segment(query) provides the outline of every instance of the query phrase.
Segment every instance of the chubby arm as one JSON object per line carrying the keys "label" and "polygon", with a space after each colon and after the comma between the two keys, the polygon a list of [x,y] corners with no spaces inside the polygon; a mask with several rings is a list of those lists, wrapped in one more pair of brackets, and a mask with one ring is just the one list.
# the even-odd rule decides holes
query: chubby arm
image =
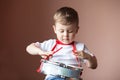
{"label": "chubby arm", "polygon": [[97,60],[95,56],[93,55],[88,54],[83,51],[82,54],[84,55],[84,59],[88,60],[86,62],[86,63],[88,67],[92,69],[96,69],[97,67]]}
{"label": "chubby arm", "polygon": [[97,60],[95,56],[87,53],[83,51],[77,51],[76,50],[75,55],[81,58],[86,60],[86,64],[89,68],[94,69],[98,68],[97,67]]}
{"label": "chubby arm", "polygon": [[26,47],[26,50],[29,54],[34,55],[39,55],[43,57],[47,56],[53,53],[50,51],[51,52],[46,52],[42,50],[39,46],[39,43],[32,43]]}

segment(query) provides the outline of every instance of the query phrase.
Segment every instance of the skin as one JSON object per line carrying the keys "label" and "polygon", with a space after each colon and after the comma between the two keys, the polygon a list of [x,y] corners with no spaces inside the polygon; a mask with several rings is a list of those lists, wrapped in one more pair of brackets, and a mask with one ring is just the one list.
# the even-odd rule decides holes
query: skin
{"label": "skin", "polygon": [[78,26],[74,25],[76,24],[67,25],[63,25],[59,23],[56,23],[56,25],[53,25],[53,28],[58,40],[65,44],[69,44],[74,41],[75,35],[77,34],[78,30]]}

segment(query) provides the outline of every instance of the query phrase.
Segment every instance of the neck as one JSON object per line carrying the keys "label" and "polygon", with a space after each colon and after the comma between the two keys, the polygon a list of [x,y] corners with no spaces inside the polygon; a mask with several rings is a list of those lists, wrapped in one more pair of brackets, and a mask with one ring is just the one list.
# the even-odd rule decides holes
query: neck
{"label": "neck", "polygon": [[70,42],[72,43],[66,44],[58,40],[56,40],[57,45],[58,44],[65,45],[70,45],[74,43],[74,41]]}

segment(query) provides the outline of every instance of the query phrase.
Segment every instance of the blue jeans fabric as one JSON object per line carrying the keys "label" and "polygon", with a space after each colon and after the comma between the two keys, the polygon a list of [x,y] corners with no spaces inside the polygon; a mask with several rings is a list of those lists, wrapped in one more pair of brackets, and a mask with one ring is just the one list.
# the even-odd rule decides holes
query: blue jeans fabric
{"label": "blue jeans fabric", "polygon": [[47,75],[45,79],[46,80],[84,80],[81,78],[76,78],[72,79],[68,78],[62,78],[59,76]]}
{"label": "blue jeans fabric", "polygon": [[54,76],[51,75],[47,76],[46,76],[45,80],[67,80],[64,78],[62,78],[58,76]]}

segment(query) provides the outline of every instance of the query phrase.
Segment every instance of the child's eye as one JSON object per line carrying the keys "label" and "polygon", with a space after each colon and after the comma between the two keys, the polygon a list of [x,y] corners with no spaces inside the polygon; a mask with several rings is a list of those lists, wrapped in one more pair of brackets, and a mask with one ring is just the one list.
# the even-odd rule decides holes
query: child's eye
{"label": "child's eye", "polygon": [[69,31],[67,32],[72,33],[74,31]]}
{"label": "child's eye", "polygon": [[60,33],[63,33],[65,31],[63,30],[59,30]]}

